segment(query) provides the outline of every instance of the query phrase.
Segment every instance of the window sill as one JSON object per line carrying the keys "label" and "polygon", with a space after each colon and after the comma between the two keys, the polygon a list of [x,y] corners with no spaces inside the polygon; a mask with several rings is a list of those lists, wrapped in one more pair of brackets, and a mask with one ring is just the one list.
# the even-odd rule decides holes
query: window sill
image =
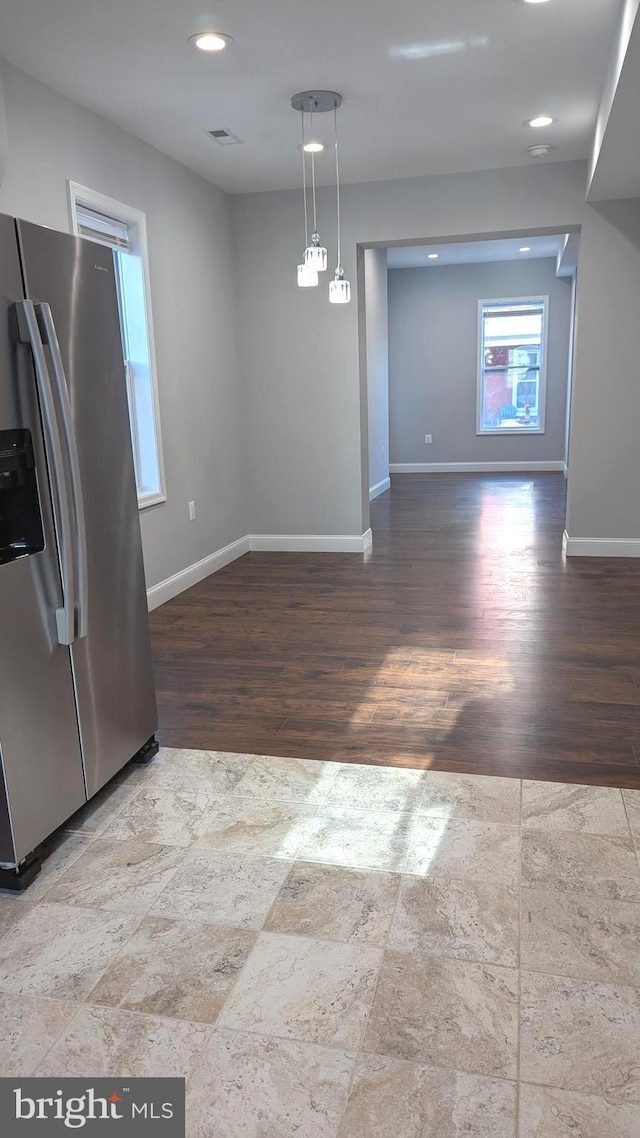
{"label": "window sill", "polygon": [[153,506],[165,503],[167,499],[165,494],[161,492],[144,492],[138,494],[138,509],[141,510]]}
{"label": "window sill", "polygon": [[546,433],[545,429],[539,428],[526,428],[502,428],[477,430],[475,434],[479,437],[487,435],[496,436],[517,436],[524,437],[532,435],[543,435]]}

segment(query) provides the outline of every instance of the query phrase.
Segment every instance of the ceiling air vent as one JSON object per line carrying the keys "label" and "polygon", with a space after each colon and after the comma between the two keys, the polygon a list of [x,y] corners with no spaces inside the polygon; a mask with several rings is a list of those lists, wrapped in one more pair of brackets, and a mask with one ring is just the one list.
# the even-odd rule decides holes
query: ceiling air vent
{"label": "ceiling air vent", "polygon": [[226,128],[219,128],[207,131],[207,133],[220,145],[233,145],[243,143],[241,139]]}

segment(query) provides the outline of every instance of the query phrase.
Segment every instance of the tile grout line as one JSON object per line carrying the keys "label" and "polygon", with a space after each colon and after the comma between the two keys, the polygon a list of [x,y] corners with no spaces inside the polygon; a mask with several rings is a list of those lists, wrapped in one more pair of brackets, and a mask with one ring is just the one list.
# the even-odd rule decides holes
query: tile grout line
{"label": "tile grout line", "polygon": [[640,843],[636,839],[634,829],[632,825],[628,807],[624,792],[620,790],[624,810],[633,845],[638,863],[639,869],[640,871]]}
{"label": "tile grout line", "polygon": [[[45,902],[49,904],[65,904],[84,909],[116,914],[121,913],[126,916],[127,912],[136,915],[136,910],[118,909],[107,909],[97,905],[85,905],[72,901],[66,901],[48,900],[49,894],[62,883],[69,873],[77,866],[77,862],[93,847],[102,841],[114,843],[121,840],[123,845],[126,841],[136,842],[140,845],[158,846],[162,851],[166,850],[185,851],[191,847],[178,847],[169,843],[145,842],[135,838],[124,839],[106,838],[98,836],[89,844],[91,845],[78,856],[39,899],[40,903]],[[142,910],[144,916],[148,915],[150,908],[173,880],[177,873],[182,867],[177,863],[169,877],[156,896],[150,903],[148,907]]]}
{"label": "tile grout line", "polygon": [[[66,902],[48,901],[43,900],[42,904],[74,908],[78,911],[101,913],[108,916],[124,915],[139,918],[137,926],[116,953],[114,960],[118,958],[131,939],[136,935],[143,920],[148,917],[211,929],[255,934],[256,938],[260,935],[281,937],[288,939],[344,947],[361,947],[375,950],[396,952],[405,956],[416,956],[425,960],[444,960],[459,964],[502,969],[516,974],[521,966],[504,964],[500,961],[455,956],[446,952],[438,953],[413,948],[409,949],[398,948],[388,944],[392,926],[384,944],[380,943],[343,940],[318,935],[269,929],[265,927],[272,905],[263,925],[258,928],[254,926],[227,924],[204,921],[198,918],[158,914],[145,910],[141,913],[108,910],[87,906],[71,906]],[[640,992],[640,981],[636,985],[626,980],[606,977],[602,979],[577,975],[573,972],[560,972],[528,966],[523,971],[538,976],[545,976],[558,980],[568,980],[582,984],[605,984]],[[44,993],[32,993],[45,999],[68,1000],[68,997],[59,997]],[[97,981],[87,996],[82,998],[81,1003],[90,1002],[88,997],[97,985]],[[20,995],[9,989],[0,988],[7,995]],[[168,1019],[187,1022],[176,1016]],[[410,875],[397,874],[403,880]],[[400,896],[393,909],[396,913]],[[344,868],[330,864],[329,868]],[[94,1005],[114,1007],[116,1005]]]}
{"label": "tile grout line", "polygon": [[[85,905],[74,905],[67,902],[49,901],[44,898],[34,903],[34,909],[40,905],[70,908],[76,911],[100,913],[106,916],[128,916],[136,919],[136,924],[131,933],[118,949],[86,996],[82,997],[78,1004],[91,1003],[89,996],[103,977],[105,971],[117,960],[131,940],[136,936],[143,921],[148,917],[172,921],[177,924],[195,925],[199,927],[255,934],[256,940],[261,934],[300,941],[346,947],[363,947],[384,952],[388,950],[407,956],[414,955],[426,960],[445,960],[466,965],[499,968],[515,973],[521,969],[521,965],[512,966],[500,962],[451,955],[446,952],[435,953],[417,949],[394,948],[389,943],[405,877],[411,879],[412,875],[396,873],[400,880],[398,896],[394,905],[394,914],[384,943],[364,942],[341,940],[325,936],[265,929],[271,906],[260,927],[205,921],[198,918],[151,913],[149,907],[138,912],[111,910]],[[587,984],[608,984],[640,992],[640,983],[636,984],[621,979],[611,978],[598,979],[576,975],[572,972],[560,972],[528,966],[526,972],[535,975]],[[77,1002],[63,996],[57,996],[46,993],[31,993],[40,998],[57,1001]],[[345,867],[325,862],[327,868],[341,869]],[[21,995],[8,988],[1,990],[9,995]],[[172,1021],[187,1022],[180,1017],[165,1017]],[[274,899],[273,905],[277,901],[282,885]],[[117,1005],[92,1005],[110,1007],[116,1009]],[[290,873],[297,862],[291,862]]]}
{"label": "tile grout line", "polygon": [[532,884],[523,883],[522,888],[528,891],[558,898],[572,898],[634,906],[635,907],[640,906],[640,897],[636,900],[630,900],[603,893],[586,893],[575,890],[565,890],[554,888],[546,884]]}
{"label": "tile grout line", "polygon": [[[94,833],[82,831],[61,831],[55,832],[72,837],[81,837],[86,838],[87,842],[86,848],[83,849],[75,856],[71,860],[54,881],[46,888],[44,893],[35,899],[32,903],[37,904],[45,899],[47,895],[55,885],[59,883],[67,873],[86,852],[95,844],[98,839],[99,835]],[[49,857],[54,856],[58,846],[47,855],[42,863],[42,868],[41,872],[45,872],[45,868]],[[0,896],[12,896],[12,891],[1,890]],[[29,902],[29,888],[22,895],[23,900]],[[34,882],[38,880],[38,876]]]}
{"label": "tile grout line", "polygon": [[[137,789],[133,790],[131,794],[120,807],[117,807],[104,826],[95,831],[83,829],[73,829],[65,823],[59,830],[66,833],[83,834],[93,834],[95,838],[100,837],[110,824],[148,787],[152,772],[152,763],[148,768],[142,771],[141,784]],[[113,787],[113,793],[128,782],[126,776],[124,781],[119,783],[117,787]],[[113,778],[119,778],[126,769],[127,763]],[[78,809],[82,810],[91,803],[94,799],[90,799]],[[98,793],[110,787],[108,782]],[[74,814],[67,822],[73,821]],[[108,805],[108,798],[104,805]],[[134,774],[133,770],[128,774]],[[140,770],[139,766],[136,771]]]}
{"label": "tile grout line", "polygon": [[[124,1007],[115,1007],[110,1005],[90,1004],[84,1002],[77,1004],[77,1010],[67,1023],[53,1045],[58,1042],[63,1034],[75,1021],[83,1010],[113,1012],[120,1015],[159,1021],[169,1027],[177,1024],[186,1024],[201,1029],[206,1032],[212,1037],[216,1030],[217,1021],[213,1024],[197,1021],[179,1020],[157,1013],[141,1011]],[[38,1067],[50,1052],[52,1048],[49,1048],[39,1062]],[[211,1041],[209,1039],[205,1045],[204,1051]],[[185,1084],[188,1079],[185,1075]]]}
{"label": "tile grout line", "polygon": [[[251,1028],[240,1028],[221,1025],[219,1018],[214,1025],[197,1024],[196,1026],[211,1027],[214,1033],[228,1033],[234,1035],[247,1034],[259,1039],[275,1039],[289,1044],[293,1043],[305,1047],[326,1049],[335,1052],[354,1055],[356,1062],[361,1058],[366,1058],[375,1056],[402,1064],[406,1064],[418,1068],[425,1067],[441,1071],[453,1072],[507,1084],[515,1087],[516,1080],[502,1075],[490,1074],[479,1074],[477,1070],[469,1070],[459,1067],[449,1066],[424,1059],[405,1059],[392,1054],[378,1051],[367,1052],[359,1048],[347,1048],[330,1043],[319,1043],[298,1037],[280,1035],[276,1032],[261,1032]],[[153,1019],[153,1013],[133,1012],[129,1009],[121,1009],[129,1014],[148,1016]],[[555,1089],[551,1084],[543,1084],[527,1083],[527,1085],[538,1085]],[[164,1017],[158,1016],[167,1022],[174,1022]],[[404,1138],[399,1134],[397,1138]]]}
{"label": "tile grout line", "polygon": [[[432,769],[428,769],[424,772],[425,774],[424,783],[420,797],[414,812],[418,818],[421,814],[421,813],[425,797],[429,788],[430,783],[432,780],[430,776],[433,774]],[[413,837],[413,830],[412,835]]]}
{"label": "tile grout line", "polygon": [[[50,1045],[40,1057],[37,1063],[33,1068],[32,1077],[46,1059],[52,1050],[57,1044],[65,1033],[76,1020],[84,1007],[84,1003],[78,1003],[74,1012],[64,1024],[60,1031]],[[49,999],[50,997],[38,997]]]}
{"label": "tile grout line", "polygon": [[[102,979],[106,972],[119,956],[122,950],[137,932],[144,917],[144,913],[136,923],[129,937],[114,953],[100,973],[89,991],[78,1001],[63,997],[58,997],[45,993],[27,993],[33,997],[46,999],[62,1003],[73,1003],[78,1008],[65,1024],[50,1046],[41,1057],[37,1065],[39,1067],[51,1050],[78,1016],[84,1007],[98,1007],[103,1005],[88,1004],[88,997]],[[7,994],[23,996],[23,993],[15,993],[5,990]],[[78,905],[77,910],[83,911]],[[103,912],[105,910],[91,910]],[[37,905],[43,901],[34,903]]]}
{"label": "tile grout line", "polygon": [[[344,1104],[344,1108],[341,1113],[336,1132],[336,1136],[338,1135],[347,1111],[359,1062],[362,1056],[368,1054],[363,1051],[370,1019],[378,990],[385,961],[387,947],[392,925],[391,922],[385,943],[381,950],[381,957],[376,979],[372,989],[372,993],[361,1036],[360,1044],[355,1049],[355,1061]],[[399,901],[402,879],[401,877],[394,910],[394,917]]]}
{"label": "tile grout line", "polygon": [[[231,997],[236,990],[240,980],[248,966],[250,961],[256,950],[261,935],[279,935],[266,932],[265,927],[268,914],[264,916],[261,926],[256,932],[256,937],[244,963],[238,972],[231,987],[226,995],[215,1022],[215,1026],[219,1025],[227,1008],[228,1002]],[[292,860],[295,864],[296,859],[297,860],[294,853]],[[299,845],[301,845],[303,840],[301,837]],[[283,887],[279,887],[278,895]]]}
{"label": "tile grout line", "polygon": [[522,844],[524,797],[524,781],[520,778],[520,802],[518,850],[518,882],[517,886],[518,902],[518,916],[517,989],[518,994],[517,1003],[516,1045],[517,1049],[516,1056],[515,1111],[515,1138],[519,1138],[520,1130],[520,1098],[521,1076],[521,1038],[522,1016],[522,859],[523,855]]}
{"label": "tile grout line", "polygon": [[[285,857],[279,858],[275,853],[247,850],[249,851],[232,851],[249,861],[254,860],[283,861],[297,862],[315,865],[328,865],[338,868],[387,875],[402,874],[406,876],[422,879],[452,880],[471,881],[481,884],[492,884],[479,877],[449,873],[417,873],[409,871],[405,867],[396,869],[382,867],[370,864],[357,864],[336,861],[330,862],[317,860],[312,854],[289,854]],[[87,848],[75,856],[71,862],[51,885],[44,894],[32,903],[36,904],[48,900],[49,894],[77,866],[77,862],[89,852],[94,846],[104,842],[112,843],[139,840],[134,838],[115,839],[103,834],[87,836]],[[640,901],[617,897],[604,893],[584,893],[577,889],[554,889],[541,885],[531,884],[526,887],[534,892],[543,891],[557,896],[584,897],[591,900],[598,900],[627,905],[638,905]],[[161,843],[163,847],[183,851],[198,850],[209,852],[213,857],[217,854],[224,855],[224,850],[199,839],[186,846],[177,846],[168,842]],[[158,896],[162,894],[171,882],[167,882]],[[142,844],[155,845],[160,843],[146,841]],[[100,906],[87,905],[82,907],[92,909]],[[504,883],[503,888],[514,888]],[[548,831],[535,831],[542,834]],[[562,831],[568,835],[573,832]],[[119,910],[102,910],[115,912]],[[219,922],[203,922],[215,924]]]}
{"label": "tile grout line", "polygon": [[[60,1000],[47,996],[37,996],[52,1003],[74,1003],[76,1009],[64,1026],[54,1042],[41,1057],[38,1065],[42,1063],[52,1048],[84,1008],[113,1012],[127,1016],[160,1021],[168,1026],[179,1024],[189,1024],[205,1031],[212,1037],[218,1034],[226,1033],[237,1036],[247,1034],[259,1039],[275,1039],[288,1044],[296,1044],[302,1047],[318,1048],[347,1055],[354,1055],[355,1061],[362,1057],[374,1056],[418,1068],[425,1067],[437,1070],[457,1072],[479,1078],[488,1079],[516,1087],[517,1080],[499,1074],[481,1075],[477,1071],[416,1058],[405,1059],[392,1054],[378,1051],[367,1052],[359,1048],[350,1048],[330,1043],[321,1043],[294,1036],[280,1035],[276,1032],[261,1032],[251,1028],[226,1026],[220,1023],[221,1013],[213,1024],[200,1021],[181,1020],[158,1013],[107,1005],[87,1004],[66,1000]],[[569,1094],[578,1093],[603,1102],[608,1102],[605,1095],[530,1079],[522,1079],[522,1085],[533,1086]]]}
{"label": "tile grout line", "polygon": [[[264,1033],[251,1028],[240,1028],[220,1025],[220,1014],[214,1024],[196,1024],[210,1029],[211,1037],[203,1051],[207,1048],[216,1037],[225,1035],[236,1037],[247,1035],[257,1040],[274,1040],[286,1044],[306,1048],[324,1050],[337,1054],[352,1058],[354,1073],[357,1062],[357,1049],[306,1040],[292,1036],[281,1035],[275,1032]],[[199,1064],[202,1058],[199,1058],[194,1066],[194,1070]],[[189,1090],[189,1081],[187,1077],[187,1095]],[[150,1013],[136,1013],[132,1014],[149,1015]],[[341,1123],[344,1110],[340,1116]],[[347,1104],[345,1100],[345,1111]]]}

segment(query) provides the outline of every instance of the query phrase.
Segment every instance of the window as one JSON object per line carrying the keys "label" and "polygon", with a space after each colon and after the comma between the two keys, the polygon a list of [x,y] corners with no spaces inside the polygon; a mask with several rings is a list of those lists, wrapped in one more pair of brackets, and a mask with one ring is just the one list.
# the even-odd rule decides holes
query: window
{"label": "window", "polygon": [[166,501],[162,460],[158,398],[153,341],[145,217],[143,213],[86,188],[69,182],[72,229],[74,233],[112,248],[114,253],[133,451],[139,506],[143,507]]}
{"label": "window", "polygon": [[545,415],[548,297],[483,301],[479,302],[479,343],[477,433],[506,434],[545,433]]}

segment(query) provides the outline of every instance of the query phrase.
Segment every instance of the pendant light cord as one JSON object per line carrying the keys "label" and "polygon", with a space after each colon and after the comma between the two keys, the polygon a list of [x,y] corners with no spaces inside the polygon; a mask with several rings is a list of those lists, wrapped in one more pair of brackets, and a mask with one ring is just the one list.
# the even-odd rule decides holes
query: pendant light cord
{"label": "pendant light cord", "polygon": [[341,268],[341,226],[340,203],[340,187],[339,164],[338,136],[337,125],[337,107],[334,107],[334,139],[335,153],[336,175],[336,191],[337,213],[337,267]]}
{"label": "pendant light cord", "polygon": [[303,180],[304,223],[305,239],[304,248],[306,249],[308,245],[308,210],[307,195],[306,172],[306,153],[304,148],[305,144],[305,131],[304,108],[301,112],[302,132],[302,156]]}
{"label": "pendant light cord", "polygon": [[[313,232],[317,233],[317,218],[316,195],[315,164],[315,155],[312,151],[311,158],[312,188],[313,214]],[[311,108],[310,113],[310,134],[313,139],[313,111]]]}

